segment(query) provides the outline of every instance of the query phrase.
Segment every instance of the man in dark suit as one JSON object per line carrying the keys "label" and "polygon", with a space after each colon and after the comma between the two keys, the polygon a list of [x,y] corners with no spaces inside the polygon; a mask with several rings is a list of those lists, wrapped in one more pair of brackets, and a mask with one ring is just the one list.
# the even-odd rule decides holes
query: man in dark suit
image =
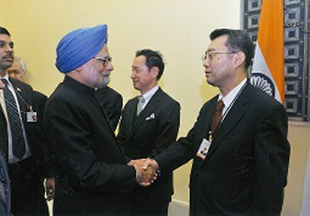
{"label": "man in dark suit", "polygon": [[[26,77],[27,73],[27,66],[25,62],[19,57],[15,56],[14,59],[13,63],[11,67],[7,69],[8,75],[12,78],[16,79],[22,82],[25,82]],[[49,166],[44,167],[44,170],[41,170],[39,174],[42,179],[46,179],[45,186],[46,199],[51,201],[54,197],[55,187],[55,182],[54,177],[50,176],[52,175],[50,165],[52,165],[47,163],[45,164]],[[47,100],[47,96],[40,92],[33,90],[33,98],[38,107],[38,111],[37,114],[38,118],[41,122],[42,125],[43,121],[43,114],[45,106]],[[47,154],[44,159],[46,161],[50,161],[51,159],[48,151]],[[41,145],[45,145],[43,142]]]}
{"label": "man in dark suit", "polygon": [[120,118],[122,114],[123,99],[121,95],[116,91],[108,86],[96,90],[95,95],[96,93],[96,97],[103,108],[114,131],[115,131],[118,125]]}
{"label": "man in dark suit", "polygon": [[147,181],[153,180],[155,173],[152,169],[145,173],[137,164],[133,166],[127,166],[124,156],[116,141],[114,133],[101,106],[95,96],[95,89],[105,87],[109,82],[109,76],[113,69],[107,45],[107,25],[99,25],[92,28],[77,29],[69,33],[62,38],[57,47],[57,54],[56,65],[59,71],[65,74],[64,80],[51,95],[46,105],[44,117],[44,125],[48,135],[50,148],[55,164],[56,190],[54,202],[54,215],[130,215],[129,202],[129,193],[138,183],[148,185]]}
{"label": "man in dark suit", "polygon": [[[211,85],[219,88],[220,94],[205,103],[201,110],[194,126],[185,137],[180,139],[164,152],[151,160],[146,161],[162,171],[167,170],[172,170],[193,159],[190,182],[190,215],[280,215],[283,203],[284,191],[287,181],[290,148],[287,138],[287,127],[288,121],[285,109],[280,103],[260,90],[252,86],[247,80],[247,69],[250,64],[253,53],[253,44],[248,34],[241,30],[217,29],[210,34],[211,42],[203,58],[203,64],[207,81]],[[217,113],[220,113],[219,125],[211,124],[216,120]],[[217,104],[222,105],[222,111]]]}
{"label": "man in dark suit", "polygon": [[[161,54],[152,50],[146,49],[137,51],[136,56],[132,65],[132,72],[131,77],[135,89],[139,91],[141,95],[128,101],[124,108],[119,133],[117,137],[119,144],[123,149],[126,156],[134,160],[140,158],[150,157],[152,158],[164,150],[172,143],[176,141],[179,127],[180,111],[180,104],[172,98],[161,89],[158,85],[158,81],[161,77],[164,71],[164,63]],[[173,192],[173,186],[172,171],[167,172],[163,172],[151,186],[146,188],[138,187],[134,190],[131,200],[133,215],[167,215],[168,208]],[[141,110],[137,111],[141,99],[145,100]]]}
{"label": "man in dark suit", "polygon": [[[23,83],[18,80],[9,77],[6,70],[11,66],[14,59],[13,46],[9,32],[4,28],[0,26],[0,74],[1,82],[5,83],[5,88],[0,91],[1,96],[0,101],[1,106],[0,113],[0,122],[1,150],[6,156],[8,160],[8,168],[11,181],[12,202],[12,212],[15,216],[22,215],[47,215],[47,208],[43,194],[43,188],[42,181],[38,174],[44,172],[46,167],[45,158],[46,148],[41,144],[46,142],[42,127],[42,112],[35,100],[33,94],[33,89],[27,84]],[[13,126],[18,125],[18,136]],[[13,112],[16,114],[12,114],[11,107],[15,107]],[[14,148],[19,145],[21,148]],[[18,149],[17,153],[14,149]]]}

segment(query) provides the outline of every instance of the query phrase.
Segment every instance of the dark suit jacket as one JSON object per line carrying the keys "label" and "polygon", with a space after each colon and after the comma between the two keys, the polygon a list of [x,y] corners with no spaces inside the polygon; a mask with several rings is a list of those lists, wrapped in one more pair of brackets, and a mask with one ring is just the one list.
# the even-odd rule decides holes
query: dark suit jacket
{"label": "dark suit jacket", "polygon": [[195,124],[186,137],[180,139],[170,147],[167,151],[155,158],[162,169],[174,169],[193,158],[190,185],[190,215],[280,215],[283,202],[283,192],[287,182],[287,178],[290,148],[287,138],[287,125],[288,121],[285,109],[281,104],[260,90],[248,84],[242,92],[216,132],[205,160],[195,156],[203,138],[207,138],[214,108],[217,100],[217,96],[206,103],[202,108]]}
{"label": "dark suit jacket", "polygon": [[[144,158],[149,157],[154,157],[164,150],[171,144],[176,141],[179,127],[180,115],[180,106],[178,102],[173,99],[159,88],[157,92],[153,96],[138,117],[136,117],[136,113],[138,100],[134,98],[128,101],[124,108],[119,133],[117,138],[120,145],[124,151],[125,155],[132,159]],[[146,188],[139,187],[134,191],[137,193],[148,193],[152,196],[159,194],[163,197],[169,199],[173,193],[172,172],[163,172],[161,176],[150,186]]]}
{"label": "dark suit jacket", "polygon": [[[33,91],[31,86],[13,78],[9,78],[16,92],[22,116],[23,123],[26,131],[29,146],[33,156],[37,170],[43,179],[46,175],[47,165],[45,157],[47,151],[46,144],[46,138],[44,134],[42,125],[43,121],[42,119],[43,115],[44,104],[47,98],[48,97],[40,95],[40,103],[37,99],[38,92]],[[7,124],[2,108],[0,108],[0,130],[1,139],[0,141],[1,145],[1,149],[7,156],[8,152]],[[27,122],[26,113],[30,111],[29,106],[32,106],[33,111],[37,113],[37,122]]]}
{"label": "dark suit jacket", "polygon": [[47,102],[44,117],[44,126],[47,132],[51,151],[56,164],[56,194],[54,204],[54,211],[56,215],[125,215],[129,214],[129,201],[128,199],[129,189],[136,186],[135,175],[135,171],[133,167],[126,166],[124,157],[116,141],[115,135],[106,118],[100,105],[95,97],[95,90],[84,85],[67,76],[66,76],[63,83],[58,86]]}
{"label": "dark suit jacket", "polygon": [[45,105],[47,101],[47,96],[40,92],[34,90],[33,93],[33,97],[35,102],[36,102],[38,109],[39,114],[38,112],[38,114],[39,120],[43,122],[43,117]]}
{"label": "dark suit jacket", "polygon": [[3,216],[11,216],[11,195],[10,184],[9,173],[7,167],[7,163],[5,157],[5,156],[1,151],[0,153],[0,215]]}
{"label": "dark suit jacket", "polygon": [[[43,131],[42,121],[43,105],[40,106],[36,99],[34,91],[29,85],[12,78],[9,78],[11,83],[15,90],[19,104],[23,123],[27,137],[28,144],[32,154],[31,158],[23,160],[18,163],[13,165],[9,165],[9,169],[11,182],[12,200],[12,212],[17,215],[21,213],[31,215],[38,214],[43,215],[47,215],[47,208],[43,193],[42,181],[47,175],[48,166],[46,158],[47,153],[46,142],[46,138]],[[7,124],[2,108],[0,108],[0,135],[1,149],[5,154],[7,158],[8,155],[8,147]],[[30,106],[31,106],[33,112],[37,112],[37,122],[27,122],[27,112],[31,111]],[[28,200],[24,198],[26,195],[32,196]]]}
{"label": "dark suit jacket", "polygon": [[108,119],[111,123],[112,127],[115,131],[119,122],[122,112],[123,101],[122,97],[118,92],[111,88],[107,86],[99,90],[98,88],[96,91],[96,97],[106,113]]}

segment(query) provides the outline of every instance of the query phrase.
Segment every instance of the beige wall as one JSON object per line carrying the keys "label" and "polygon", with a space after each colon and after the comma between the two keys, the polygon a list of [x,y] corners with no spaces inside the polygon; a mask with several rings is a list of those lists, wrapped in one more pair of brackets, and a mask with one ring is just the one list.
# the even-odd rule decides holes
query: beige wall
{"label": "beige wall", "polygon": [[2,0],[0,0],[0,26],[2,26],[2,10],[3,8],[2,4]]}
{"label": "beige wall", "polygon": [[[130,77],[130,68],[135,50],[143,48],[150,48],[161,51],[164,55],[167,67],[160,84],[167,92],[182,104],[180,136],[184,136],[192,126],[203,103],[217,93],[216,89],[209,86],[205,83],[201,58],[209,42],[208,35],[214,28],[224,27],[239,28],[240,24],[240,0],[229,1],[225,0],[100,0],[12,0],[8,1],[0,0],[0,25],[7,27],[10,31],[15,44],[15,53],[24,59],[28,66],[29,71],[28,82],[36,89],[49,95],[63,77],[56,69],[54,65],[55,59],[55,49],[58,42],[63,35],[76,28],[92,26],[106,22],[109,26],[109,47],[115,69],[112,76],[111,86],[119,91],[123,96],[125,102],[137,94],[132,88]],[[301,197],[307,149],[309,145],[310,130],[308,126],[291,124],[289,136],[292,146],[292,156],[288,186],[286,190],[286,197],[283,215],[297,215],[300,209]],[[190,163],[175,171],[175,193],[174,198],[183,201],[188,202],[188,182]]]}
{"label": "beige wall", "polygon": [[[138,93],[134,90],[130,79],[131,65],[135,51],[142,48],[151,48],[162,52],[166,62],[166,70],[160,84],[169,94],[181,103],[181,121],[180,136],[184,136],[193,124],[200,108],[205,101],[217,93],[217,89],[208,86],[205,82],[201,58],[209,42],[208,35],[213,29],[221,27],[239,28],[240,0],[231,1],[223,0],[132,0],[128,1],[124,0],[55,0],[51,1],[43,0],[0,0],[3,20],[2,25],[9,29],[15,42],[15,53],[24,59],[28,66],[29,72],[28,81],[34,88],[47,94],[51,93],[63,77],[56,69],[54,65],[55,59],[55,47],[63,35],[76,28],[91,26],[103,23],[109,24],[109,39],[108,43],[110,52],[113,57],[113,64],[115,69],[112,74],[112,81],[110,85],[121,93],[126,101]],[[176,188],[175,198],[188,201],[188,167],[182,168],[176,172]]]}

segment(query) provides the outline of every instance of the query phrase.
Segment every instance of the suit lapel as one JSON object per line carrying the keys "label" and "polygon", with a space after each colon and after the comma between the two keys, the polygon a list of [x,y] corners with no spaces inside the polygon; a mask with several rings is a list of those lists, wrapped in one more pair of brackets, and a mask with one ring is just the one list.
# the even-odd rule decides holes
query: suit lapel
{"label": "suit lapel", "polygon": [[222,142],[223,140],[243,117],[246,113],[248,109],[249,96],[248,94],[249,90],[247,85],[240,95],[238,99],[237,99],[225,118],[218,128],[218,129],[215,134],[209,150],[207,154],[206,158],[210,158],[215,151]]}
{"label": "suit lapel", "polygon": [[[131,136],[132,137],[138,129],[145,121],[147,117],[151,115],[158,106],[160,101],[162,97],[163,92],[160,87],[152,97],[140,114],[140,115],[135,117],[136,119],[134,122],[132,131]],[[133,115],[133,116],[136,115],[136,108]]]}
{"label": "suit lapel", "polygon": [[6,120],[2,107],[0,107],[0,151],[2,151],[6,156],[7,158],[8,152],[8,141],[7,128],[7,124]]}
{"label": "suit lapel", "polygon": [[137,116],[136,115],[137,105],[138,101],[137,97],[132,99],[128,102],[128,103],[125,108],[126,110],[123,116],[121,117],[123,118],[122,121],[124,121],[126,117],[127,126],[127,130],[129,130],[125,133],[128,134],[130,137],[128,138],[130,138],[132,133]]}

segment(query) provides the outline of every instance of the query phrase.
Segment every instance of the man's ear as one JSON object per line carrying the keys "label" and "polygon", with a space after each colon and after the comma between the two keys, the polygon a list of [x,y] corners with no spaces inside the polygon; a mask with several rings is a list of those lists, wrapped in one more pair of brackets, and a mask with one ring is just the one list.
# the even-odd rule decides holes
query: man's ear
{"label": "man's ear", "polygon": [[156,78],[157,78],[159,71],[158,67],[154,67],[156,66],[152,67],[150,73],[152,73],[152,76]]}
{"label": "man's ear", "polygon": [[239,51],[235,54],[234,63],[237,68],[243,66],[241,65],[245,64],[245,61],[246,57],[244,53],[245,52]]}
{"label": "man's ear", "polygon": [[83,65],[75,69],[77,72],[81,72],[82,70]]}

